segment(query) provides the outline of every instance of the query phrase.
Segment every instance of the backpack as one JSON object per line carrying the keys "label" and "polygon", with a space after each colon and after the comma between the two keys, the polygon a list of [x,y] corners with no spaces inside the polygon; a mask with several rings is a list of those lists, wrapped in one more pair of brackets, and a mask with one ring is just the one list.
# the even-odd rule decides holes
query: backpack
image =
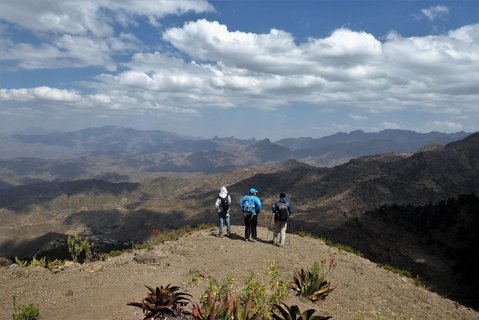
{"label": "backpack", "polygon": [[281,221],[288,221],[289,216],[288,205],[289,204],[281,202],[277,204],[278,208],[278,209],[276,213],[276,220]]}
{"label": "backpack", "polygon": [[254,202],[254,196],[248,196],[250,197],[246,197],[244,203],[243,201],[243,206],[242,210],[245,218],[248,219],[252,219],[256,212],[255,209],[256,206]]}
{"label": "backpack", "polygon": [[221,208],[222,212],[226,213],[229,209],[230,205],[228,202],[228,196],[224,197],[225,198],[221,197],[218,196],[218,197],[220,200],[220,205],[219,207]]}

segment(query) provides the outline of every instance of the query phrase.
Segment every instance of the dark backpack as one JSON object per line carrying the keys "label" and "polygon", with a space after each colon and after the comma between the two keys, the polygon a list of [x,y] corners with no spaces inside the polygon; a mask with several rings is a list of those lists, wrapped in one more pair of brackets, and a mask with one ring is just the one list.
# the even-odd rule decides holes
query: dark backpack
{"label": "dark backpack", "polygon": [[276,220],[281,221],[288,221],[289,216],[288,205],[289,204],[281,202],[277,204],[278,208],[277,212],[276,213]]}
{"label": "dark backpack", "polygon": [[229,210],[230,204],[228,202],[228,196],[227,196],[223,198],[218,196],[218,197],[220,200],[220,206],[221,210],[225,213]]}
{"label": "dark backpack", "polygon": [[254,196],[248,196],[250,197],[246,197],[244,203],[243,201],[243,206],[242,210],[245,218],[248,219],[252,219],[252,218],[256,212],[255,213],[255,208],[256,206],[254,202]]}

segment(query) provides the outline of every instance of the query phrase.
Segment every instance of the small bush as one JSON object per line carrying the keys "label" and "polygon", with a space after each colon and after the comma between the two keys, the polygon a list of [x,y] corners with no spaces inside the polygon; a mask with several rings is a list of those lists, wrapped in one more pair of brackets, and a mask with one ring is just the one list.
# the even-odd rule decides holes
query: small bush
{"label": "small bush", "polygon": [[44,257],[40,259],[36,259],[36,257],[33,257],[33,258],[30,262],[29,266],[35,267],[39,267],[46,268],[47,266],[47,262],[45,257]]}
{"label": "small bush", "polygon": [[16,264],[20,267],[27,267],[28,265],[28,261],[26,260],[22,260],[17,257],[15,257],[15,264]]}
{"label": "small bush", "polygon": [[32,304],[28,305],[24,305],[18,304],[16,302],[16,298],[17,297],[13,296],[13,302],[14,312],[12,315],[12,320],[35,320],[39,319],[40,313],[40,311],[38,307]]}
{"label": "small bush", "polygon": [[89,241],[87,238],[82,238],[80,235],[76,234],[73,236],[68,236],[67,239],[68,250],[72,258],[73,262],[80,262],[80,260],[86,262],[90,262],[92,259],[94,243]]}

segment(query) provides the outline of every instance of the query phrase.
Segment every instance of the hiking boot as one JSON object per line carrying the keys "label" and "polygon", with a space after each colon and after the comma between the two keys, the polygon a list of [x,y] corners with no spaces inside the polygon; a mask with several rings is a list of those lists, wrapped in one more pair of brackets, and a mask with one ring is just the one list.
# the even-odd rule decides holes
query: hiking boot
{"label": "hiking boot", "polygon": [[231,236],[231,233],[229,231],[226,235],[226,237],[230,238],[229,237]]}
{"label": "hiking boot", "polygon": [[250,238],[249,241],[251,242],[255,242],[255,239],[254,238]]}

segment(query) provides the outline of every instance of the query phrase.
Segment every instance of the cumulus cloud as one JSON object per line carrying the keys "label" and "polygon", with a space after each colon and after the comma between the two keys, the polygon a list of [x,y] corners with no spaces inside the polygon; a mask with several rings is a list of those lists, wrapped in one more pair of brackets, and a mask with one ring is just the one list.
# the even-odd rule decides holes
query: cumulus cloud
{"label": "cumulus cloud", "polygon": [[0,89],[0,100],[7,101],[29,101],[44,100],[62,102],[76,102],[80,101],[82,97],[75,91],[62,89],[52,88],[43,86],[41,87],[30,88],[12,89]]}
{"label": "cumulus cloud", "polygon": [[476,71],[479,67],[479,24],[469,25],[442,35],[405,38],[396,33],[391,33],[383,43],[371,34],[342,28],[335,31],[329,36],[321,39],[311,38],[301,44],[296,44],[291,34],[274,29],[264,34],[245,33],[238,31],[229,31],[227,27],[217,22],[200,20],[186,23],[182,28],[172,28],[164,32],[162,37],[202,66],[208,65],[215,75],[215,81],[221,89],[234,95],[235,90],[241,90],[248,87],[250,92],[260,94],[263,100],[292,101],[298,100],[318,104],[329,104],[358,106],[373,112],[413,108],[435,112],[457,107],[477,109],[477,85],[479,78]]}
{"label": "cumulus cloud", "polygon": [[421,12],[429,21],[433,21],[450,13],[448,7],[442,5],[438,5],[436,6],[432,6],[428,8],[422,9]]}
{"label": "cumulus cloud", "polygon": [[459,123],[454,122],[450,121],[432,121],[425,124],[424,128],[428,130],[429,131],[433,130],[446,131],[459,131],[463,130],[463,126]]}
{"label": "cumulus cloud", "polygon": [[368,117],[367,116],[359,115],[350,113],[348,114],[351,119],[359,121],[363,121],[368,119]]}
{"label": "cumulus cloud", "polygon": [[120,22],[124,25],[133,24],[138,16],[147,16],[152,23],[158,23],[158,19],[171,14],[180,15],[190,11],[199,13],[215,10],[206,0],[177,0],[173,1],[167,0],[146,1],[124,0],[98,0],[94,1],[72,0],[57,1],[53,0],[17,0],[13,2],[9,1],[0,1],[0,19],[27,29],[39,32],[55,32],[61,34],[67,33],[74,35],[80,35],[91,34],[101,37],[111,36],[114,32],[111,20]]}
{"label": "cumulus cloud", "polygon": [[397,124],[393,122],[387,121],[383,121],[382,124],[383,128],[386,129],[401,129],[401,127]]}
{"label": "cumulus cloud", "polygon": [[139,39],[130,33],[115,33],[115,26],[119,24],[125,26],[134,25],[140,17],[147,18],[153,25],[158,25],[160,19],[170,14],[180,15],[189,12],[206,12],[215,10],[206,0],[182,0],[178,1],[160,0],[155,1],[113,0],[84,1],[80,0],[67,0],[63,1],[43,0],[30,1],[26,0],[0,2],[0,22],[6,22],[5,28],[10,25],[16,28],[20,27],[23,31],[29,32],[40,41],[28,42],[15,42],[7,37],[7,32],[0,34],[0,58],[9,62],[10,69],[20,68],[27,69],[100,66],[112,71],[117,68],[114,56],[145,48]]}
{"label": "cumulus cloud", "polygon": [[[0,57],[14,61],[16,53],[25,68],[72,66],[105,66],[108,71],[98,76],[91,83],[83,83],[91,92],[75,103],[82,108],[98,106],[117,110],[148,109],[196,116],[202,107],[230,108],[244,106],[272,109],[299,102],[335,110],[343,106],[359,108],[348,115],[352,120],[368,120],[363,114],[409,109],[422,112],[447,114],[456,116],[479,115],[478,101],[479,65],[479,24],[467,25],[443,34],[417,37],[404,37],[392,31],[385,39],[378,39],[371,33],[340,28],[321,38],[310,38],[300,43],[287,31],[274,29],[262,34],[232,30],[219,22],[202,19],[164,30],[161,38],[168,43],[161,51],[150,52],[131,34],[111,35],[107,28],[98,28],[89,23],[85,29],[55,36],[50,43],[37,45],[12,43],[6,39],[0,41]],[[133,23],[135,15],[154,15],[157,19],[164,13],[146,10],[152,3],[140,2],[139,7],[127,14],[124,9],[134,2],[125,0],[116,2],[101,1],[95,2],[95,9],[108,2],[110,11],[103,13],[126,25]],[[188,10],[206,11],[212,9],[205,1],[193,2],[204,6],[193,9],[192,2],[180,2],[185,6],[180,8],[167,1],[168,5],[161,9],[177,15]],[[133,55],[118,67],[111,54],[126,52]],[[22,92],[15,93],[10,90],[0,92],[4,96],[22,96]],[[398,128],[397,124],[389,122],[383,124],[385,128]],[[93,28],[97,28],[94,34],[103,41],[92,41]]]}

